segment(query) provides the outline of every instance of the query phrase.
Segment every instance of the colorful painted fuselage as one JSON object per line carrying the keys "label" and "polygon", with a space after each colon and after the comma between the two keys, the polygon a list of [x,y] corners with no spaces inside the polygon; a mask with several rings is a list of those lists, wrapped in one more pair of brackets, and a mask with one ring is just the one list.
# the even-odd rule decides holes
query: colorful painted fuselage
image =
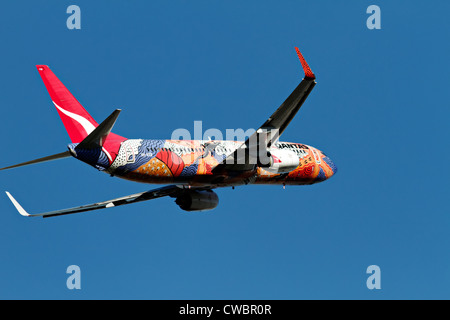
{"label": "colorful painted fuselage", "polygon": [[266,168],[256,167],[253,171],[239,172],[228,171],[219,175],[211,171],[243,143],[238,141],[171,140],[156,140],[128,139],[121,142],[117,154],[106,154],[103,149],[85,150],[75,150],[76,144],[70,144],[69,149],[74,157],[114,176],[138,182],[156,184],[164,184],[171,183],[194,186],[204,186],[221,187],[245,184],[275,184],[298,185],[311,184],[323,181],[331,177],[338,170],[333,162],[321,151],[313,147],[297,143],[277,142],[271,150],[288,150],[298,156],[298,167],[288,172],[274,173]]}

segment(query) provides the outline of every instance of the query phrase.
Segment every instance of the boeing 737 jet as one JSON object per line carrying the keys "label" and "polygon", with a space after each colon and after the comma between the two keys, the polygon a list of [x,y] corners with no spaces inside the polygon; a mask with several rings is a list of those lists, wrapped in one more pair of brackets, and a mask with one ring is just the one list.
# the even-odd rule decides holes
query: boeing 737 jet
{"label": "boeing 737 jet", "polygon": [[213,209],[218,205],[218,196],[213,190],[218,188],[254,184],[291,185],[305,185],[321,182],[331,177],[337,170],[332,160],[321,151],[311,146],[299,143],[280,142],[279,139],[316,84],[315,76],[298,49],[296,48],[305,76],[297,87],[264,124],[245,141],[189,140],[163,140],[129,139],[111,132],[121,110],[117,109],[101,123],[97,123],[46,65],[37,65],[37,69],[71,140],[67,151],[0,169],[4,170],[37,163],[69,157],[74,157],[112,176],[143,183],[158,184],[169,184],[159,188],[110,200],[73,208],[29,215],[8,191],[5,192],[21,215],[29,217],[50,217],[107,208],[164,197],[172,197],[180,208],[187,211],[201,211]]}

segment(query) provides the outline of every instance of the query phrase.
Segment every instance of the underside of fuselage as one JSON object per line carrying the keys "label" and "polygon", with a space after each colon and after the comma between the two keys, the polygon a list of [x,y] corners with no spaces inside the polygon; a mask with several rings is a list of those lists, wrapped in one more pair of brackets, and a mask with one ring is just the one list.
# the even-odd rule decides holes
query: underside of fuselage
{"label": "underside of fuselage", "polygon": [[[213,172],[214,168],[225,160],[227,156],[236,150],[243,143],[239,141],[169,140],[155,140],[129,139],[122,142],[119,150],[112,163],[107,162],[110,155],[106,155],[103,149],[85,151],[76,149],[76,144],[68,146],[75,157],[94,166],[98,169],[120,178],[143,183],[158,184],[165,184],[172,183],[191,186],[203,186],[220,187],[250,184],[303,185],[324,181],[333,175],[337,170],[331,159],[318,149],[302,144],[297,143],[277,142],[270,150],[275,154],[281,150],[291,153],[298,161],[290,169],[279,172],[275,171],[271,167],[255,165],[254,170],[248,171],[228,171],[217,173]],[[275,159],[280,162],[284,160]]]}

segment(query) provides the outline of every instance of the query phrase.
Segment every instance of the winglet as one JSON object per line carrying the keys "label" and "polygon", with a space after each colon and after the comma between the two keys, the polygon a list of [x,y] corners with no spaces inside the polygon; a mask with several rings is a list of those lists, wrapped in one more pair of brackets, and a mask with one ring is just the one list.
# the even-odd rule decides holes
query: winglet
{"label": "winglet", "polygon": [[309,66],[298,48],[299,47],[295,47],[296,51],[301,63],[305,73],[305,79],[309,79],[313,80],[316,78],[314,74],[311,70]]}
{"label": "winglet", "polygon": [[6,193],[9,198],[15,207],[22,216],[30,217],[28,216],[30,216],[23,208],[13,197],[7,190]]}

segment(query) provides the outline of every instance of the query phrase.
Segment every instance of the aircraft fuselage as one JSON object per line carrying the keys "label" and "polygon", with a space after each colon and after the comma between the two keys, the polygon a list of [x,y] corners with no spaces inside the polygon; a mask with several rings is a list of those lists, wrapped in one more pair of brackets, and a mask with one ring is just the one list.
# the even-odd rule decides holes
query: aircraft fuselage
{"label": "aircraft fuselage", "polygon": [[229,171],[218,174],[211,171],[244,142],[237,141],[173,140],[159,140],[129,139],[122,142],[117,155],[111,155],[115,159],[110,164],[108,160],[111,156],[101,149],[84,151],[79,149],[75,150],[76,144],[68,145],[73,156],[93,166],[114,176],[129,180],[143,183],[158,184],[176,183],[181,185],[222,187],[249,184],[265,184],[298,185],[312,184],[323,181],[331,177],[337,170],[333,162],[321,151],[313,147],[298,143],[278,142],[271,148],[278,165],[283,165],[284,158],[275,156],[279,151],[289,156],[294,165],[276,170],[272,167],[255,166],[255,170],[247,172],[237,172]]}

